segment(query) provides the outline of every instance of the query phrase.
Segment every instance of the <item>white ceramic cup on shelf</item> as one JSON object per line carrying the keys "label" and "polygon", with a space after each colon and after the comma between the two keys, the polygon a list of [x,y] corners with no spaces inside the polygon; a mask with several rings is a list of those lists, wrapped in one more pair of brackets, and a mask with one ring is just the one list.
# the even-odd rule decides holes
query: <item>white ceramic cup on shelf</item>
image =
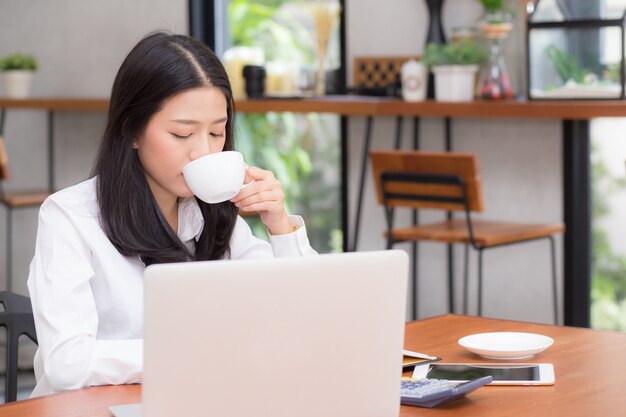
{"label": "white ceramic cup on shelf", "polygon": [[183,169],[183,175],[187,184],[191,190],[198,198],[207,203],[212,204],[220,203],[228,200],[232,198],[244,187],[252,183],[244,184],[245,172],[247,167],[241,153],[234,151],[223,151],[206,155],[188,163]]}

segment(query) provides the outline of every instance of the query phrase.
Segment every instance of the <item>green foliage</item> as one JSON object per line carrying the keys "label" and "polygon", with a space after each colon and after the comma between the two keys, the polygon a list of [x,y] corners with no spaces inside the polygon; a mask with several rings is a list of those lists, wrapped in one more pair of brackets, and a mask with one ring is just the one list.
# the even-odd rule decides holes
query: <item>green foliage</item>
{"label": "green foliage", "polygon": [[492,13],[503,10],[503,1],[501,0],[480,0],[487,13]]}
{"label": "green foliage", "polygon": [[[281,182],[285,193],[287,212],[301,214],[307,223],[307,232],[312,245],[320,252],[340,251],[342,247],[340,216],[339,152],[338,121],[336,117],[315,114],[269,113],[265,114],[237,114],[235,125],[236,149],[243,153],[248,163],[272,171]],[[264,49],[266,60],[280,60],[299,63],[305,66],[314,64],[315,45],[311,32],[289,13],[290,8],[281,7],[287,0],[267,0],[260,2],[252,2],[245,0],[231,0],[228,11],[232,46],[257,46]],[[246,218],[256,236],[266,235],[265,227],[258,218]]]}
{"label": "green foliage", "polygon": [[610,210],[606,196],[610,195],[616,191],[626,189],[626,181],[622,178],[612,178],[606,165],[598,156],[597,148],[595,145],[592,149],[592,260],[593,269],[591,300],[592,300],[591,323],[593,328],[626,331],[626,258],[613,253],[607,234],[599,224],[602,218],[609,214]]}
{"label": "green foliage", "polygon": [[484,18],[487,23],[494,24],[503,23],[512,21],[512,18],[515,14],[515,10],[511,9],[512,8],[506,6],[504,0],[480,0],[482,5],[485,10],[486,14]]}
{"label": "green foliage", "polygon": [[619,62],[617,62],[612,64],[608,65],[604,75],[605,79],[612,82],[619,83],[621,82],[620,77],[620,73],[621,67]]}
{"label": "green foliage", "polygon": [[229,26],[232,45],[257,46],[262,47],[267,61],[278,60],[283,60],[302,63],[308,65],[313,65],[315,48],[314,39],[311,32],[294,16],[279,7],[288,2],[284,0],[266,0],[262,2],[245,0],[231,0],[228,7]]}
{"label": "green foliage", "polygon": [[11,70],[36,70],[38,67],[38,63],[36,59],[33,55],[29,55],[17,53],[13,53],[6,56],[0,60],[0,70],[4,71]]}
{"label": "green foliage", "polygon": [[549,45],[545,50],[548,57],[553,63],[557,72],[563,83],[572,80],[579,84],[584,84],[585,80],[585,76],[589,71],[580,67],[575,57],[567,53],[554,45]]}
{"label": "green foliage", "polygon": [[[341,249],[341,242],[337,248],[336,233],[340,232],[340,215],[339,211],[340,191],[338,168],[340,164],[337,133],[338,129],[336,118],[312,113],[305,115],[289,113],[269,113],[265,114],[238,114],[236,122],[236,148],[244,154],[247,162],[272,171],[281,182],[285,193],[287,212],[301,214],[307,223],[307,230],[312,245],[321,252],[337,251]],[[247,219],[257,236],[265,236],[265,227],[261,222],[253,218]]]}
{"label": "green foliage", "polygon": [[422,61],[429,66],[446,65],[464,65],[479,64],[486,60],[488,52],[485,46],[475,41],[467,40],[458,42],[454,42],[447,44],[441,44],[429,43],[422,57]]}

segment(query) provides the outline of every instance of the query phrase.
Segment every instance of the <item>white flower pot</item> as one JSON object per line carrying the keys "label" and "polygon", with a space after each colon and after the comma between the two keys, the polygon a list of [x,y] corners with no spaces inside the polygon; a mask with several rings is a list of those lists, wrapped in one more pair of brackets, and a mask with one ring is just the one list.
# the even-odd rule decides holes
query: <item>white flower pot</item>
{"label": "white flower pot", "polygon": [[475,75],[478,70],[478,65],[444,65],[431,67],[435,77],[435,100],[440,101],[461,102],[472,101],[474,97],[475,85]]}
{"label": "white flower pot", "polygon": [[31,95],[32,87],[33,71],[27,70],[8,70],[3,72],[4,84],[4,94],[6,98],[19,99],[27,98]]}

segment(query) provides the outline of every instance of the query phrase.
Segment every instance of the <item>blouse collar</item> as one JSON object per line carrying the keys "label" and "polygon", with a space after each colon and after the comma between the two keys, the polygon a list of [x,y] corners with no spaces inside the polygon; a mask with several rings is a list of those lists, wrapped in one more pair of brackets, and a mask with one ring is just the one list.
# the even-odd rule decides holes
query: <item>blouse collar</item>
{"label": "blouse collar", "polygon": [[188,197],[179,199],[178,218],[178,236],[182,242],[187,242],[194,238],[197,242],[198,241],[203,230],[204,224],[202,213],[195,197]]}

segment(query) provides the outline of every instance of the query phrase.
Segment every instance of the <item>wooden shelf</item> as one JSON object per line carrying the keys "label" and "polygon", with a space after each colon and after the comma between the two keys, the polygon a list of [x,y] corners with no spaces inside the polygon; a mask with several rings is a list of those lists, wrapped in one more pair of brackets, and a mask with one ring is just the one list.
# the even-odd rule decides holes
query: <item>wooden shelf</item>
{"label": "wooden shelf", "polygon": [[[238,100],[235,105],[237,112],[246,113],[286,112],[304,113],[311,112],[340,114],[346,116],[354,115],[371,116],[398,116],[455,117],[506,118],[541,118],[575,120],[583,120],[601,117],[626,117],[626,101],[614,100],[590,101],[484,101],[480,100],[460,103],[427,101],[411,103],[397,99],[359,96],[328,96],[323,98],[302,98]],[[108,100],[96,98],[35,98],[22,100],[10,99],[0,99],[0,108],[43,109],[65,111],[105,111],[108,107]]]}
{"label": "wooden shelf", "polygon": [[451,102],[438,102],[431,100],[411,103],[398,99],[351,96],[330,96],[325,98],[305,99],[283,99],[241,100],[236,103],[237,111],[247,113],[260,113],[272,111],[307,112],[325,112],[346,115],[388,116],[463,117],[496,118],[540,118],[578,120],[584,120],[600,117],[626,117],[626,101],[519,101],[515,100],[499,101],[477,101],[457,103]]}
{"label": "wooden shelf", "polygon": [[376,115],[380,101],[380,98],[357,96],[328,96],[323,98],[281,99],[271,99],[237,100],[235,104],[237,112],[250,113],[281,112],[295,112],[304,113],[308,112],[331,113],[343,115]]}
{"label": "wooden shelf", "polygon": [[378,104],[377,115],[383,115],[394,116],[398,115],[413,116],[503,118],[542,118],[576,120],[583,120],[600,117],[626,117],[626,101],[533,101],[508,100],[504,101],[487,101],[479,100],[461,103],[428,101],[415,103],[411,103],[395,99],[381,99]]}
{"label": "wooden shelf", "polygon": [[39,109],[69,111],[103,111],[108,109],[108,99],[94,98],[42,98],[20,99],[10,99],[0,98],[0,108]]}

